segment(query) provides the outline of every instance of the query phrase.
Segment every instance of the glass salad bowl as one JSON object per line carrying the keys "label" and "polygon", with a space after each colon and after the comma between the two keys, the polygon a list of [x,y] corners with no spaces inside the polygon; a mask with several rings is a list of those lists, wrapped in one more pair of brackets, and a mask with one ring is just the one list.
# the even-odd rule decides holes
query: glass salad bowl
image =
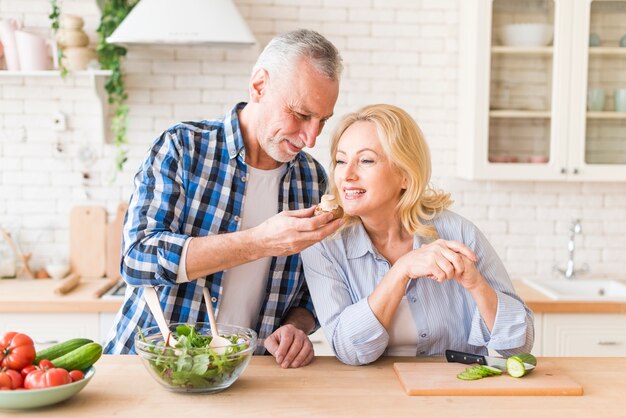
{"label": "glass salad bowl", "polygon": [[165,388],[174,392],[197,393],[211,393],[226,389],[236,381],[246,368],[256,347],[257,335],[253,329],[218,323],[219,334],[233,342],[228,346],[223,354],[219,354],[209,347],[211,339],[210,323],[198,323],[194,324],[172,323],[170,328],[177,343],[175,347],[166,346],[163,336],[157,327],[150,327],[137,333],[135,339],[135,349],[149,373]]}

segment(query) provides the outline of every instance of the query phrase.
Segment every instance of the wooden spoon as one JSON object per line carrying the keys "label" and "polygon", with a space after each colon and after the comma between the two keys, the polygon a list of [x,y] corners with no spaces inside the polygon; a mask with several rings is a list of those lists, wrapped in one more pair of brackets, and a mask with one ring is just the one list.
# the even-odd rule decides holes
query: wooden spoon
{"label": "wooden spoon", "polygon": [[172,335],[166,320],[164,316],[156,290],[154,287],[149,286],[144,288],[144,296],[151,312],[155,319],[163,337],[165,340],[166,345],[173,347],[178,343]]}
{"label": "wooden spoon", "polygon": [[218,354],[224,354],[228,345],[229,347],[232,343],[231,341],[219,335],[215,319],[214,313],[210,296],[209,291],[206,287],[203,290],[204,299],[207,306],[207,308],[212,336],[212,340],[209,345],[210,348],[214,350]]}

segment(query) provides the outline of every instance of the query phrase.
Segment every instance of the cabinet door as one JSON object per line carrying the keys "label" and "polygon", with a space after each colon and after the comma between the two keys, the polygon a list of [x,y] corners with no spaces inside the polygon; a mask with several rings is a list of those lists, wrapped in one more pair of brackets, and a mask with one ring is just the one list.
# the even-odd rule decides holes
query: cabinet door
{"label": "cabinet door", "polygon": [[0,315],[0,333],[4,333],[10,331],[14,331],[28,334],[35,342],[37,350],[69,339],[80,337],[89,338],[95,341],[99,341],[99,316],[97,313],[89,314],[70,314],[62,313],[54,314],[4,313]]}
{"label": "cabinet door", "polygon": [[543,356],[626,356],[626,315],[614,314],[543,314]]}
{"label": "cabinet door", "polygon": [[570,178],[582,180],[626,180],[626,147],[624,143],[626,130],[626,1],[579,0],[575,3],[573,40],[571,98],[570,107],[571,119]]}
{"label": "cabinet door", "polygon": [[309,336],[310,339],[314,347],[315,356],[335,356],[321,328]]}
{"label": "cabinet door", "polygon": [[535,313],[534,316],[534,327],[535,335],[533,348],[530,352],[537,357],[545,355],[543,353],[543,314],[539,314]]}
{"label": "cabinet door", "polygon": [[553,0],[526,2],[507,0],[475,0],[461,2],[460,76],[460,91],[459,151],[457,161],[460,176],[465,178],[492,179],[544,180],[566,178],[561,168],[567,165],[567,153],[570,45],[572,5],[571,1]]}

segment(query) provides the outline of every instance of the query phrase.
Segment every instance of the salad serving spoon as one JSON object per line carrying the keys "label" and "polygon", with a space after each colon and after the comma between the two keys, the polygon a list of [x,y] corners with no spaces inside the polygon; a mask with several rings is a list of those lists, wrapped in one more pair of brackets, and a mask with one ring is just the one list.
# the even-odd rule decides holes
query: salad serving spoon
{"label": "salad serving spoon", "polygon": [[149,286],[144,288],[144,297],[152,314],[154,317],[167,346],[175,347],[177,343],[176,339],[173,337],[163,313],[157,293],[154,287]]}
{"label": "salad serving spoon", "polygon": [[231,341],[219,335],[218,330],[216,323],[212,304],[208,288],[204,287],[203,292],[204,300],[207,308],[212,336],[213,337],[209,345],[209,347],[215,351],[216,353],[221,355],[225,353],[227,347],[233,343]]}

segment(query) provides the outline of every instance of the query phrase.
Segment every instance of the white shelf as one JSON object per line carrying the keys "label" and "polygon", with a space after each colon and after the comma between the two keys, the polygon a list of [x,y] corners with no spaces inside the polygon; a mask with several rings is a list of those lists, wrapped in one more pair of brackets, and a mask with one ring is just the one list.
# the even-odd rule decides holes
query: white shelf
{"label": "white shelf", "polygon": [[488,115],[492,118],[551,118],[551,111],[542,111],[520,110],[490,110]]}
{"label": "white shelf", "polygon": [[[108,111],[108,97],[105,88],[105,84],[108,77],[112,74],[112,70],[87,70],[83,71],[74,71],[67,74],[66,79],[77,77],[88,77],[90,78],[100,106],[99,119],[98,125],[101,127],[100,132],[100,141],[107,142],[108,134],[109,130],[106,123]],[[37,71],[16,71],[0,70],[0,77],[38,77],[61,78],[61,73],[59,70]]]}
{"label": "white shelf", "polygon": [[500,54],[523,55],[552,55],[553,51],[553,47],[523,47],[501,46],[492,46],[490,51],[494,54]]}
{"label": "white shelf", "polygon": [[626,47],[589,47],[589,56],[622,56],[626,57]]}
{"label": "white shelf", "polygon": [[[60,77],[60,70],[36,71],[16,71],[0,70],[0,77],[14,77],[18,76],[27,77]],[[77,71],[68,73],[67,77],[75,77],[73,76],[81,77],[86,76],[103,77],[107,77],[112,74],[112,70],[87,70],[83,71]]]}
{"label": "white shelf", "polygon": [[617,120],[622,119],[626,119],[626,112],[604,111],[597,112],[593,112],[589,111],[591,112],[587,112],[587,118],[592,119],[613,119]]}

